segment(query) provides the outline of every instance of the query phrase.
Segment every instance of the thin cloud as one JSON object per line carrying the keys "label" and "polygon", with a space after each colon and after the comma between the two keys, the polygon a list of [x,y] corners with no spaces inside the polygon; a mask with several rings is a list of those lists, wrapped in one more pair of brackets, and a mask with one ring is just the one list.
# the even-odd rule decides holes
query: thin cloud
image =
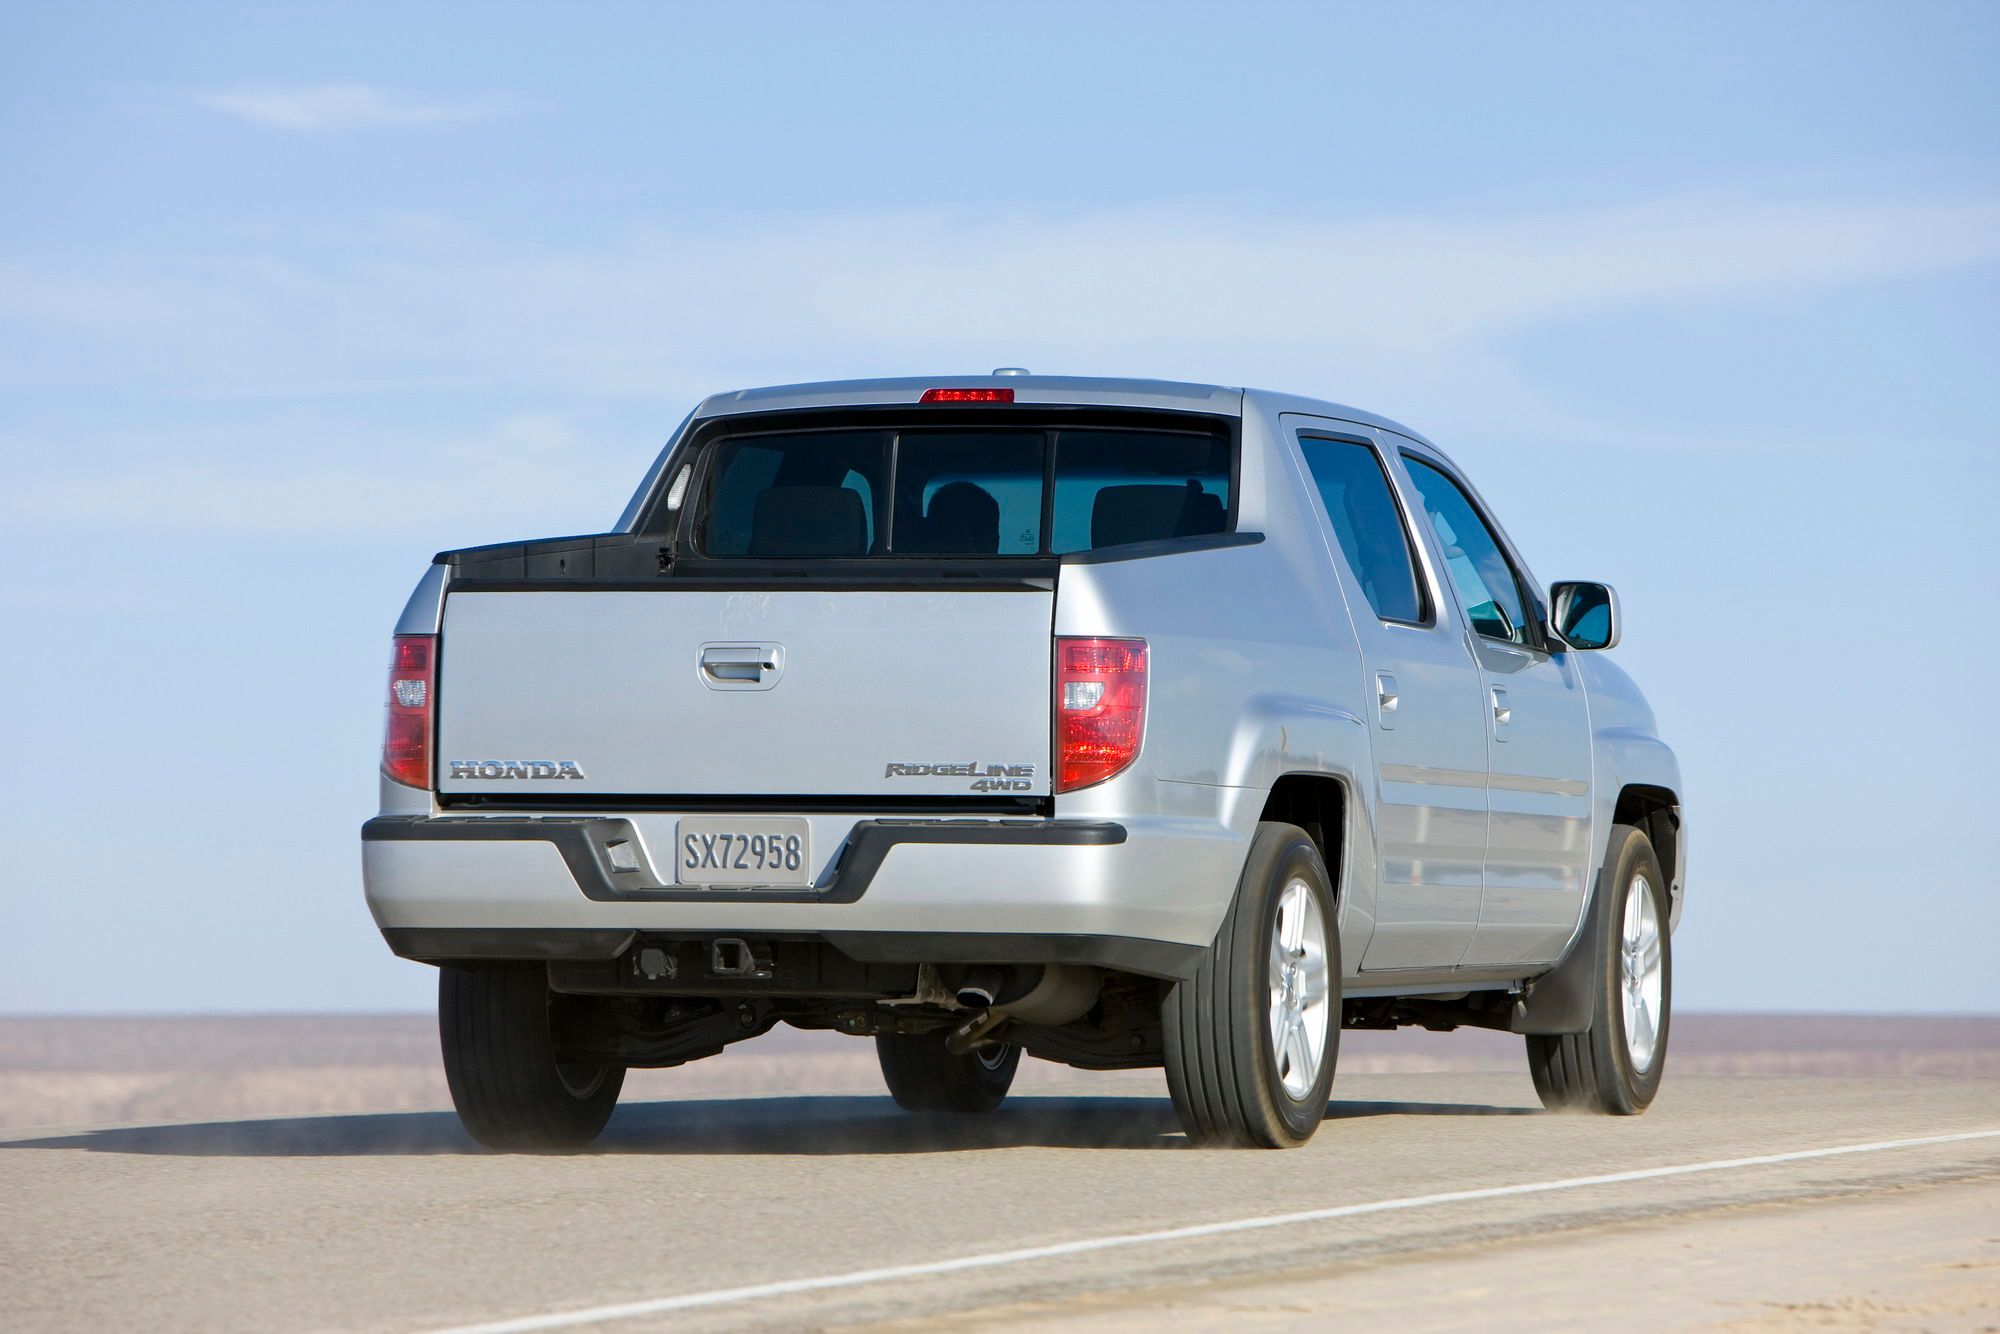
{"label": "thin cloud", "polygon": [[[0,323],[13,359],[0,378],[83,388],[108,380],[206,402],[318,404],[349,424],[367,424],[374,400],[441,388],[513,402],[595,402],[666,428],[700,394],[749,384],[1023,364],[1046,372],[1137,374],[1291,389],[1386,411],[1448,442],[1498,420],[1543,441],[1659,447],[1675,441],[1598,421],[1523,368],[1516,349],[1534,329],[1698,304],[1752,308],[1785,295],[2000,263],[2000,199],[1860,200],[1684,197],[1610,208],[1498,215],[1270,216],[1151,208],[1071,214],[799,216],[752,227],[657,228],[588,247],[501,245],[470,234],[396,228],[305,246],[265,237],[255,247],[164,259],[0,265]],[[467,456],[408,440],[396,496],[385,503],[374,485],[385,465],[355,466],[351,446],[330,436],[275,459],[228,463],[229,438],[149,452],[176,461],[123,477],[27,480],[1,508],[48,520],[140,516],[173,494],[191,524],[252,532],[276,513],[328,532],[378,529],[426,511],[492,534],[478,505],[529,516],[557,506],[595,524],[610,453],[548,427],[512,421]],[[1717,430],[1693,438],[1710,446],[1768,443]]]}
{"label": "thin cloud", "polygon": [[1052,371],[1130,371],[1249,383],[1314,365],[1352,375],[1442,356],[1455,364],[1498,353],[1522,329],[1637,309],[1762,300],[1777,294],[1961,269],[2000,261],[2000,200],[1784,203],[1682,198],[1620,208],[1503,216],[1430,215],[1318,219],[1141,209],[1075,215],[800,217],[762,226],[651,230],[593,248],[495,246],[474,235],[409,237],[393,229],[340,246],[282,246],[126,264],[0,266],[0,321],[59,329],[135,353],[129,372],[165,374],[179,393],[261,396],[286,387],[504,383],[566,392],[656,394],[747,379],[1021,362]]}
{"label": "thin cloud", "polygon": [[21,480],[2,506],[24,520],[56,524],[133,525],[152,529],[262,537],[424,533],[428,539],[494,540],[514,531],[539,531],[554,515],[584,531],[608,526],[623,499],[618,488],[636,479],[649,455],[643,447],[602,441],[557,413],[520,413],[501,419],[477,434],[446,442],[408,437],[367,440],[332,429],[293,443],[285,458],[246,458],[239,437],[263,428],[243,428],[234,440],[183,435],[152,441],[143,461],[122,469],[103,462],[108,456],[140,454],[128,440],[97,440],[84,450],[99,461],[89,474]]}
{"label": "thin cloud", "polygon": [[364,83],[335,82],[305,85],[262,85],[196,92],[190,98],[197,106],[267,127],[286,130],[316,132],[385,127],[463,124],[502,118],[523,109],[518,101],[500,98],[447,101],[421,99]]}
{"label": "thin cloud", "polygon": [[0,267],[0,323],[19,327],[14,372],[64,384],[83,366],[210,399],[308,399],[453,386],[502,386],[538,394],[680,399],[747,383],[1020,364],[1051,372],[1140,374],[1287,387],[1391,411],[1417,403],[1440,430],[1455,412],[1533,408],[1511,351],[1524,331],[1650,309],[1759,302],[1786,295],[2000,262],[2000,200],[1768,200],[1701,197],[1557,212],[1321,217],[1139,209],[1074,214],[799,216],[757,226],[656,228],[590,247],[499,245],[473,234],[411,236],[391,226],[344,244],[288,246],[279,241],[191,256]]}

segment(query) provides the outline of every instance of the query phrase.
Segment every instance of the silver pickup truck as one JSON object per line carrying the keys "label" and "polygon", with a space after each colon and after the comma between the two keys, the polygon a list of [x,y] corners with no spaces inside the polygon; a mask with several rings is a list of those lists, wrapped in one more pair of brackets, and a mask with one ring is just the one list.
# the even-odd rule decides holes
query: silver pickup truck
{"label": "silver pickup truck", "polygon": [[977,1113],[1000,1104],[1023,1053],[1088,1069],[1162,1066],[1185,1132],[1202,1144],[1300,1145],[1325,1116],[1341,1028],[1473,1025],[1523,1034],[1535,1084],[1547,1106],[1636,1114],[1662,1079],[1686,852],[1678,767],[1637,687],[1601,653],[1619,639],[1618,600],[1598,582],[1539,584],[1455,463],[1407,427],[1346,406],[1233,387],[1001,373],[981,377],[812,384],[721,394],[701,403],[659,457],[612,532],[440,553],[417,586],[395,630],[379,813],[362,828],[367,901],[391,949],[439,967],[441,1044],[453,1099],[471,1135],[504,1149],[586,1144],[607,1122],[627,1068],[680,1065],[785,1024],[873,1037],[889,1091],[912,1111]]}

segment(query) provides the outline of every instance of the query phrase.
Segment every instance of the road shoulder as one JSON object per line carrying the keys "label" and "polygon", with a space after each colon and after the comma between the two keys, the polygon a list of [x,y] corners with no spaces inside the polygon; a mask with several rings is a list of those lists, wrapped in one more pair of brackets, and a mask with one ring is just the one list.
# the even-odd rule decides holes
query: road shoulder
{"label": "road shoulder", "polygon": [[[1158,1330],[1326,1329],[1331,1322],[1417,1334],[1504,1323],[1503,1311],[1534,1309],[1540,1328],[1596,1329],[1613,1320],[1627,1331],[1703,1329],[1756,1332],[1839,1329],[1989,1330],[2000,1325],[2000,1175],[1969,1181],[1722,1209],[1276,1274],[1095,1294],[955,1314],[952,1327],[961,1331],[1031,1330],[1153,1334]],[[850,1333],[897,1334],[921,1321],[849,1326]]]}

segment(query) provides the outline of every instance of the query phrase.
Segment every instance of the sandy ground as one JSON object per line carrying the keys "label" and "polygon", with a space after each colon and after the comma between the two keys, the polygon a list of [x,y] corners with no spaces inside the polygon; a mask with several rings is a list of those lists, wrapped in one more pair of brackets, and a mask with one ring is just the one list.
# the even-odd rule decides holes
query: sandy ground
{"label": "sandy ground", "polygon": [[1001,1112],[959,1123],[913,1121],[885,1097],[868,1042],[782,1030],[681,1070],[636,1073],[604,1139],[591,1153],[542,1157],[480,1153],[450,1115],[428,1016],[0,1019],[0,1328],[67,1332],[136,1322],[150,1329],[421,1329],[579,1309],[1334,1205],[1949,1133],[1980,1132],[1978,1139],[1432,1207],[647,1315],[616,1329],[1089,1329],[1486,1329],[1967,1330],[2000,1328],[2000,1136],[2000,1031],[2000,1018],[1933,1019],[1679,1015],[1665,1090],[1644,1118],[1553,1117],[1540,1112],[1517,1039],[1487,1032],[1346,1034],[1328,1125],[1305,1149],[1285,1154],[1188,1152],[1155,1070],[1098,1076],[1030,1062]]}
{"label": "sandy ground", "polygon": [[[1521,1070],[1503,1074],[1348,1073],[1317,1137],[1293,1153],[1192,1150],[1159,1091],[1079,1077],[1016,1097],[990,1116],[926,1121],[901,1114],[882,1093],[669,1099],[624,1104],[590,1152],[517,1156],[476,1151],[448,1112],[414,1112],[205,1121],[0,1134],[0,1327],[13,1331],[355,1329],[416,1331],[645,1303],[611,1330],[834,1329],[902,1320],[906,1327],[1059,1325],[1444,1329],[1573,1328],[1971,1328],[1988,1324],[2000,1200],[2000,1081],[1681,1074],[1643,1118],[1547,1115]],[[1156,1235],[1205,1223],[1199,1236]]]}
{"label": "sandy ground", "polygon": [[[430,1110],[449,1106],[429,1015],[115,1018],[0,1018],[0,1128],[263,1116]],[[1676,1016],[1670,1060],[1672,1075],[1779,1074],[1803,1076],[2000,1078],[2000,1018],[1921,1018],[1688,1014]],[[714,1058],[674,1070],[634,1072],[625,1087],[630,1100],[796,1093],[869,1093],[881,1090],[870,1043],[782,1028]],[[1354,1032],[1344,1035],[1339,1067],[1344,1074],[1516,1072],[1524,1066],[1520,1039],[1471,1029],[1443,1035],[1407,1029],[1393,1033]],[[1026,1092],[1076,1080],[1066,1068],[1030,1061],[1016,1086]],[[1157,1071],[1089,1077],[1108,1089],[1156,1091],[1162,1086]]]}
{"label": "sandy ground", "polygon": [[[1040,1334],[1154,1334],[1164,1328],[1195,1331],[1381,1329],[1420,1334],[1512,1323],[1491,1317],[1496,1310],[1522,1311],[1523,1295],[1532,1293],[1535,1327],[1546,1330],[1729,1331],[1745,1334],[1791,1334],[1796,1331],[1988,1331],[2000,1329],[2000,1181],[1991,1180],[1726,1210],[1414,1254],[1370,1264],[1352,1263],[1299,1272],[1086,1296],[1059,1303],[1034,1302],[953,1315],[952,1328],[967,1334],[1029,1329]],[[927,1321],[897,1321],[864,1327],[872,1334],[900,1334],[930,1326]]]}

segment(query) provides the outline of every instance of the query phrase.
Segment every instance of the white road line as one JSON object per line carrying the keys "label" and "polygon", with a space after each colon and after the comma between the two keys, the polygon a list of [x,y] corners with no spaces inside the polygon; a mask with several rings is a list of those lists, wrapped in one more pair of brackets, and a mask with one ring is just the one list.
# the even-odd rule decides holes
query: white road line
{"label": "white road line", "polygon": [[449,1328],[432,1334],[522,1334],[862,1285],[1013,1265],[1038,1260],[1464,1202],[1512,1197],[1999,1137],[2000,1128],[1864,1143],[1530,1183],[1440,1193],[1073,1241],[1006,1251],[715,1290]]}

